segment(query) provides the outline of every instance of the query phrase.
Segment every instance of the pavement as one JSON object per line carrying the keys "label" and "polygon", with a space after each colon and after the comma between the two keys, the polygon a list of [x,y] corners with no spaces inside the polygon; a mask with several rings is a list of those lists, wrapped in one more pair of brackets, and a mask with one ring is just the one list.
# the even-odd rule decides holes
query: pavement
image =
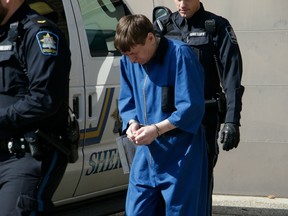
{"label": "pavement", "polygon": [[278,198],[274,196],[261,197],[243,196],[218,195],[213,195],[213,216],[253,216],[288,216],[288,198]]}
{"label": "pavement", "polygon": [[[242,196],[220,195],[213,195],[213,216],[288,216],[288,198],[279,198],[272,196],[262,197]],[[123,216],[126,214],[123,212],[113,214],[109,216]]]}
{"label": "pavement", "polygon": [[[272,195],[266,197],[244,196],[221,195],[213,194],[213,216],[288,216],[288,197],[284,198],[276,197]],[[71,205],[57,207],[53,215],[54,216],[122,216],[126,215],[124,211],[126,192],[122,191],[109,196],[95,199],[87,200]]]}

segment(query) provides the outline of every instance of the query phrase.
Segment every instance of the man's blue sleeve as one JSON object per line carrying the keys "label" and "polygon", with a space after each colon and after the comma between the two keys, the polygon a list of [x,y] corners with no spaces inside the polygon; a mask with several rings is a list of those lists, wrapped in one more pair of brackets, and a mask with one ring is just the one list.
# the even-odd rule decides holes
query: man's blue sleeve
{"label": "man's blue sleeve", "polygon": [[129,120],[133,119],[137,121],[137,117],[136,110],[135,102],[133,98],[133,94],[132,85],[129,81],[128,79],[127,66],[127,61],[126,57],[123,56],[123,57],[120,62],[120,90],[118,103],[120,116],[122,120],[123,124],[122,127],[124,131],[125,129],[126,131]]}
{"label": "man's blue sleeve", "polygon": [[176,109],[168,119],[172,124],[181,129],[188,132],[192,133],[196,133],[198,129],[201,124],[204,113],[205,108],[204,89],[204,74],[202,66],[196,58],[193,52],[189,46],[185,45],[180,47],[182,48],[178,50],[177,57],[177,67],[175,86],[175,105]]}

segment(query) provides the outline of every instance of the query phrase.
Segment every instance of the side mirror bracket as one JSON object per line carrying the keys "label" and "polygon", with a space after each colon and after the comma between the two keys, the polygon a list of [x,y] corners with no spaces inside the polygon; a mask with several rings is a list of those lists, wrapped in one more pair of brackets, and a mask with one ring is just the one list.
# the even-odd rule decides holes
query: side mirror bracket
{"label": "side mirror bracket", "polygon": [[153,21],[154,22],[161,17],[171,14],[172,14],[172,12],[169,8],[162,6],[158,6],[154,8],[153,11],[152,19]]}

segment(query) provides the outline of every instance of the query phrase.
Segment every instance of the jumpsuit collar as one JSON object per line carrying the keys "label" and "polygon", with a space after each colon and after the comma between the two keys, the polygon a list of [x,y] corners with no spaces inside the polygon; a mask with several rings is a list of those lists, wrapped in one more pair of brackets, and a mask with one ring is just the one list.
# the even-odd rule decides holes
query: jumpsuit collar
{"label": "jumpsuit collar", "polygon": [[164,65],[165,55],[167,51],[168,47],[168,42],[167,38],[163,37],[160,37],[160,41],[158,47],[154,56],[153,57],[150,61],[151,63],[152,61],[158,63],[162,65]]}

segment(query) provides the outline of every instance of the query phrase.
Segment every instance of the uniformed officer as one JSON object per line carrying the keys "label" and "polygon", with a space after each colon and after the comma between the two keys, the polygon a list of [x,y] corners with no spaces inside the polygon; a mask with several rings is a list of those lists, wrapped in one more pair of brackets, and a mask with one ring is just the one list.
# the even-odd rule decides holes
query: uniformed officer
{"label": "uniformed officer", "polygon": [[241,85],[242,69],[242,59],[236,36],[228,20],[205,10],[202,4],[199,0],[174,0],[178,11],[161,18],[153,24],[157,31],[169,38],[179,39],[187,43],[193,48],[204,68],[205,72],[205,89],[206,109],[203,121],[206,131],[206,139],[208,144],[209,162],[209,169],[210,189],[209,193],[210,199],[208,203],[211,215],[213,182],[213,169],[216,163],[218,155],[218,148],[217,139],[220,128],[220,124],[225,123],[220,134],[220,141],[223,145],[223,149],[227,151],[237,147],[240,140],[239,125],[240,127],[240,114],[242,107],[242,96],[245,88]]}
{"label": "uniformed officer", "polygon": [[55,25],[29,8],[23,0],[0,0],[0,215],[4,216],[52,214],[47,213],[52,209],[53,205],[51,199],[65,171],[67,164],[67,157],[56,148],[50,145],[38,136],[34,131],[40,131],[52,139],[60,142],[60,137],[67,125],[69,81],[69,74],[71,65],[69,49],[62,34]]}

